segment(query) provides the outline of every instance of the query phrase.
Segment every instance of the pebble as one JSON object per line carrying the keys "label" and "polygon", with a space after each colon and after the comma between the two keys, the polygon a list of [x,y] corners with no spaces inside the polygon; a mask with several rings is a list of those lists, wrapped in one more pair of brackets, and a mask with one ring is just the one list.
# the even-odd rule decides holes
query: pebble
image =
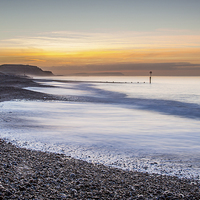
{"label": "pebble", "polygon": [[136,199],[140,200],[157,199],[200,199],[200,183],[196,180],[184,179],[180,179],[176,177],[144,173],[127,171],[104,166],[105,165],[95,165],[60,154],[28,150],[23,148],[19,148],[5,141],[0,139],[0,199],[66,199],[123,199]]}
{"label": "pebble", "polygon": [[[138,199],[151,200],[171,199],[200,200],[200,184],[198,180],[186,179],[180,179],[177,177],[162,175],[143,173],[135,171],[126,171],[119,169],[108,167],[100,164],[96,165],[79,160],[60,154],[36,151],[19,148],[5,141],[0,139],[0,200],[4,199],[7,200],[14,199],[19,200],[32,199],[37,200],[62,199],[67,200],[74,199],[78,199],[127,200],[140,200]],[[0,75],[0,101],[17,99],[48,100],[60,100],[60,98],[23,89],[23,87],[34,86],[40,86],[29,79],[5,75]],[[153,166],[158,163],[152,163]]]}

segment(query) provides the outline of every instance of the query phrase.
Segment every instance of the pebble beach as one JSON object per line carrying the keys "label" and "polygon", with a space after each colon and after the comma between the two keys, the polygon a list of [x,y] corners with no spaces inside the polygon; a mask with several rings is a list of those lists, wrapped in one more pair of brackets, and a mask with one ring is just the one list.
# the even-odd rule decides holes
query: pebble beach
{"label": "pebble beach", "polygon": [[[181,179],[177,177],[171,176],[143,173],[135,171],[127,171],[98,164],[95,164],[69,157],[63,154],[58,154],[38,151],[21,148],[1,139],[0,142],[0,174],[0,199],[87,199],[172,199],[200,199],[200,185],[198,180],[188,179]],[[6,101],[23,99],[30,100],[60,100],[58,96],[45,94],[24,89],[24,87],[41,87],[30,78],[0,74],[0,102]]]}

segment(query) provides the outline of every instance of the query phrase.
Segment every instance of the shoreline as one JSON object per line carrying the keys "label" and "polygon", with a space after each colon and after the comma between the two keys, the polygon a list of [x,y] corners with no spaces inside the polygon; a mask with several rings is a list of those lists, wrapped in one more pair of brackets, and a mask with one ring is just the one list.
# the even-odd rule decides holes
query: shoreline
{"label": "shoreline", "polygon": [[[187,179],[182,179],[172,176],[151,174],[133,171],[125,171],[121,169],[113,168],[102,165],[98,165],[79,160],[60,154],[30,150],[24,148],[20,148],[10,143],[0,139],[1,160],[0,167],[1,176],[0,183],[0,199],[200,199],[200,185],[197,180]],[[40,87],[40,85],[32,80],[27,78],[4,75],[1,75],[0,88],[0,102],[5,101],[9,101],[15,99],[40,100],[61,100],[59,97],[31,91],[22,88],[30,86]]]}
{"label": "shoreline", "polygon": [[50,87],[48,86],[44,86],[38,83],[34,82],[31,78],[18,76],[0,74],[0,102],[5,101],[16,100],[14,99],[21,100],[60,100],[60,97],[54,96],[56,95],[51,95],[38,92],[31,91],[23,88],[26,87]]}
{"label": "shoreline", "polygon": [[0,171],[1,175],[0,188],[0,199],[84,199],[166,199],[200,199],[200,185],[197,181],[189,179],[181,179],[177,177],[163,175],[151,174],[133,171],[125,171],[121,169],[113,168],[99,164],[95,164],[80,160],[61,154],[31,150],[20,148],[10,143],[0,139],[1,159]]}

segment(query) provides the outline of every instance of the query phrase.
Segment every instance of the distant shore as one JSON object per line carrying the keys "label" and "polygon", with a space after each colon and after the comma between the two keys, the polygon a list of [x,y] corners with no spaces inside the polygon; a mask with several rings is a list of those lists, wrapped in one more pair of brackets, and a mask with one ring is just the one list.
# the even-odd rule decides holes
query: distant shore
{"label": "distant shore", "polygon": [[[184,179],[180,179],[176,177],[170,176],[143,173],[132,171],[126,171],[101,165],[94,164],[72,158],[65,155],[31,150],[20,148],[10,143],[0,139],[0,151],[1,155],[0,170],[1,175],[0,184],[0,199],[117,199],[200,199],[200,183],[196,180]],[[23,100],[62,100],[57,96],[44,94],[23,89],[23,87],[39,87],[41,86],[30,78],[0,74],[0,102],[18,99]]]}
{"label": "distant shore", "polygon": [[35,82],[30,78],[27,77],[10,75],[0,74],[0,102],[3,101],[15,100],[16,99],[20,100],[24,99],[29,100],[57,100],[60,98],[55,96],[32,91],[25,89],[22,88],[27,87],[40,87],[41,85]]}

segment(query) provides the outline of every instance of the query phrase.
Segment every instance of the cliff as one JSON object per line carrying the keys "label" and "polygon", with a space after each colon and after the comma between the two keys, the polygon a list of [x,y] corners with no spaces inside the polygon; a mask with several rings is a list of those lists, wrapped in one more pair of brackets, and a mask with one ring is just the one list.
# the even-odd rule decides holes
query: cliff
{"label": "cliff", "polygon": [[25,65],[9,64],[3,64],[5,65],[0,65],[0,72],[7,74],[19,75],[23,75],[40,76],[53,76],[54,74],[50,71],[44,71],[40,68],[36,66],[29,65]]}

